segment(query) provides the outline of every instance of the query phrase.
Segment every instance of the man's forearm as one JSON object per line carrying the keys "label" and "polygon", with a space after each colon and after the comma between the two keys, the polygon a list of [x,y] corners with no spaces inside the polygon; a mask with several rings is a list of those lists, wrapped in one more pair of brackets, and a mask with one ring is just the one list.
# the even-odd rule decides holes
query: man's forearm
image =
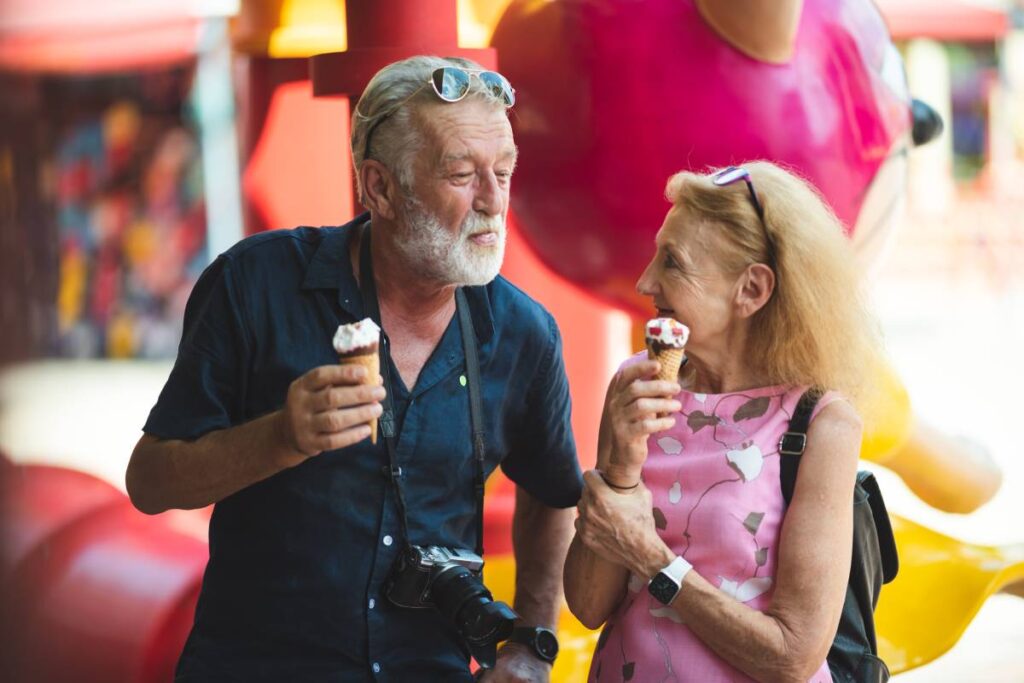
{"label": "man's forearm", "polygon": [[562,602],[562,576],[564,561],[572,535],[573,509],[558,509],[548,507],[521,489],[517,488],[515,511],[513,521],[513,541],[516,564],[516,587],[514,607],[524,625],[555,628]]}
{"label": "man's forearm", "polygon": [[148,514],[155,514],[170,509],[195,509],[214,503],[305,459],[303,455],[290,448],[281,433],[281,412],[274,412],[239,426],[211,432],[193,442],[178,440],[160,440],[148,435],[142,437],[132,455],[126,474],[126,486],[134,506]]}

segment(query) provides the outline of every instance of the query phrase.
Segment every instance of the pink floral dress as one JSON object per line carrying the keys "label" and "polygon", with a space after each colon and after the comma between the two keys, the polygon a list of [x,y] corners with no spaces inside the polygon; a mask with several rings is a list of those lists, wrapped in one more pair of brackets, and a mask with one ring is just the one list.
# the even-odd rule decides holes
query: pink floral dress
{"label": "pink floral dress", "polygon": [[[771,386],[724,394],[703,394],[684,391],[676,398],[683,404],[673,429],[649,437],[649,455],[643,469],[643,481],[653,494],[654,518],[659,534],[672,550],[689,561],[700,576],[736,600],[762,611],[771,603],[784,505],[780,484],[778,442],[805,387]],[[685,681],[708,683],[752,680],[712,651],[688,629],[678,612],[657,602],[647,591],[645,582],[632,575],[627,595],[601,633],[590,668],[589,681]],[[810,680],[816,683],[831,683],[832,679],[824,660]],[[813,416],[838,396],[829,392],[819,401]]]}

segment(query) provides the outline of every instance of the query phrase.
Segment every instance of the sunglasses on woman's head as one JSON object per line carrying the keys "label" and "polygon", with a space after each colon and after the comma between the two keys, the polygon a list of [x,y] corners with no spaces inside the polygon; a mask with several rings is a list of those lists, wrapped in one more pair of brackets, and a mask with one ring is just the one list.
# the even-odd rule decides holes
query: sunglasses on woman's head
{"label": "sunglasses on woman's head", "polygon": [[[478,78],[491,94],[502,102],[507,109],[515,104],[515,90],[504,76],[494,71],[466,69],[454,66],[434,68],[428,81],[438,98],[447,103],[459,102],[467,96],[470,90],[471,80],[474,77]],[[407,98],[379,117],[368,130],[364,150],[363,159],[369,158],[370,144],[371,137],[376,128],[423,88],[421,87]]]}
{"label": "sunglasses on woman's head", "polygon": [[742,167],[730,166],[715,173],[711,178],[715,186],[724,187],[742,181],[746,184],[752,204],[760,220],[766,240],[770,264],[774,269],[776,254],[775,246],[765,222],[763,207],[754,187],[751,175],[748,170]]}
{"label": "sunglasses on woman's head", "polygon": [[742,167],[730,166],[715,173],[712,177],[712,182],[717,186],[727,186],[732,184],[741,180],[746,183],[755,210],[762,221],[764,220],[764,212],[753,184],[751,176],[748,170]]}

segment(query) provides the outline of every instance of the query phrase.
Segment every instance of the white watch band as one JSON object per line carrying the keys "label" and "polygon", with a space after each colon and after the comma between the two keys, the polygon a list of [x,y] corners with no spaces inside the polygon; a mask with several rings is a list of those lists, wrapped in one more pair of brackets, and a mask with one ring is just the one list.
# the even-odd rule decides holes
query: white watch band
{"label": "white watch band", "polygon": [[681,586],[684,579],[692,568],[692,564],[682,557],[678,555],[671,563],[661,570],[661,573],[666,575]]}
{"label": "white watch band", "polygon": [[679,555],[672,562],[653,577],[648,585],[648,592],[657,600],[667,606],[671,605],[681,591],[683,580],[692,568],[691,564]]}

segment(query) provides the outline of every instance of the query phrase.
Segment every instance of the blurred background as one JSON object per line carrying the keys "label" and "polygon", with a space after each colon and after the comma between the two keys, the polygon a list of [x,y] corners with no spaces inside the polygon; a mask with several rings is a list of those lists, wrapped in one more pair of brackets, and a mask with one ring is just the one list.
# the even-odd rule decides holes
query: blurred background
{"label": "blurred background", "polygon": [[[203,268],[238,239],[263,229],[343,223],[353,212],[347,144],[349,105],[347,97],[315,98],[306,56],[348,49],[344,2],[113,0],[0,0],[0,451],[12,464],[57,466],[92,475],[123,491],[124,467],[175,356],[186,298]],[[905,65],[909,92],[932,105],[946,123],[939,138],[909,156],[904,207],[895,214],[893,236],[878,245],[869,280],[893,365],[920,416],[994,461],[1002,471],[1002,486],[991,500],[969,514],[946,513],[924,503],[896,476],[879,469],[890,510],[968,543],[1019,548],[1024,540],[1024,457],[1017,428],[1021,422],[1017,383],[1024,380],[1024,4],[1021,0],[879,0],[878,6]],[[581,454],[593,448],[591,432],[607,378],[630,346],[630,318],[619,306],[554,274],[520,234],[511,235],[509,276],[554,310],[571,351],[595,318],[609,335],[598,372],[585,379],[585,359],[569,360]],[[960,641],[944,657],[897,676],[900,681],[1024,681],[1024,600],[1000,593],[986,601]],[[510,0],[459,1],[458,43],[465,48],[485,48]],[[177,532],[205,543],[203,516],[161,516]],[[170,602],[186,604],[198,570],[188,564]],[[30,533],[6,529],[16,537],[5,571],[27,573],[18,554]],[[62,489],[38,497],[40,509],[57,509],[67,492]],[[88,611],[100,597],[71,597],[76,609]],[[9,486],[25,471],[9,464],[2,469]],[[8,623],[2,648],[21,624]],[[941,584],[932,599],[944,600]],[[108,617],[114,605],[95,612]]]}

